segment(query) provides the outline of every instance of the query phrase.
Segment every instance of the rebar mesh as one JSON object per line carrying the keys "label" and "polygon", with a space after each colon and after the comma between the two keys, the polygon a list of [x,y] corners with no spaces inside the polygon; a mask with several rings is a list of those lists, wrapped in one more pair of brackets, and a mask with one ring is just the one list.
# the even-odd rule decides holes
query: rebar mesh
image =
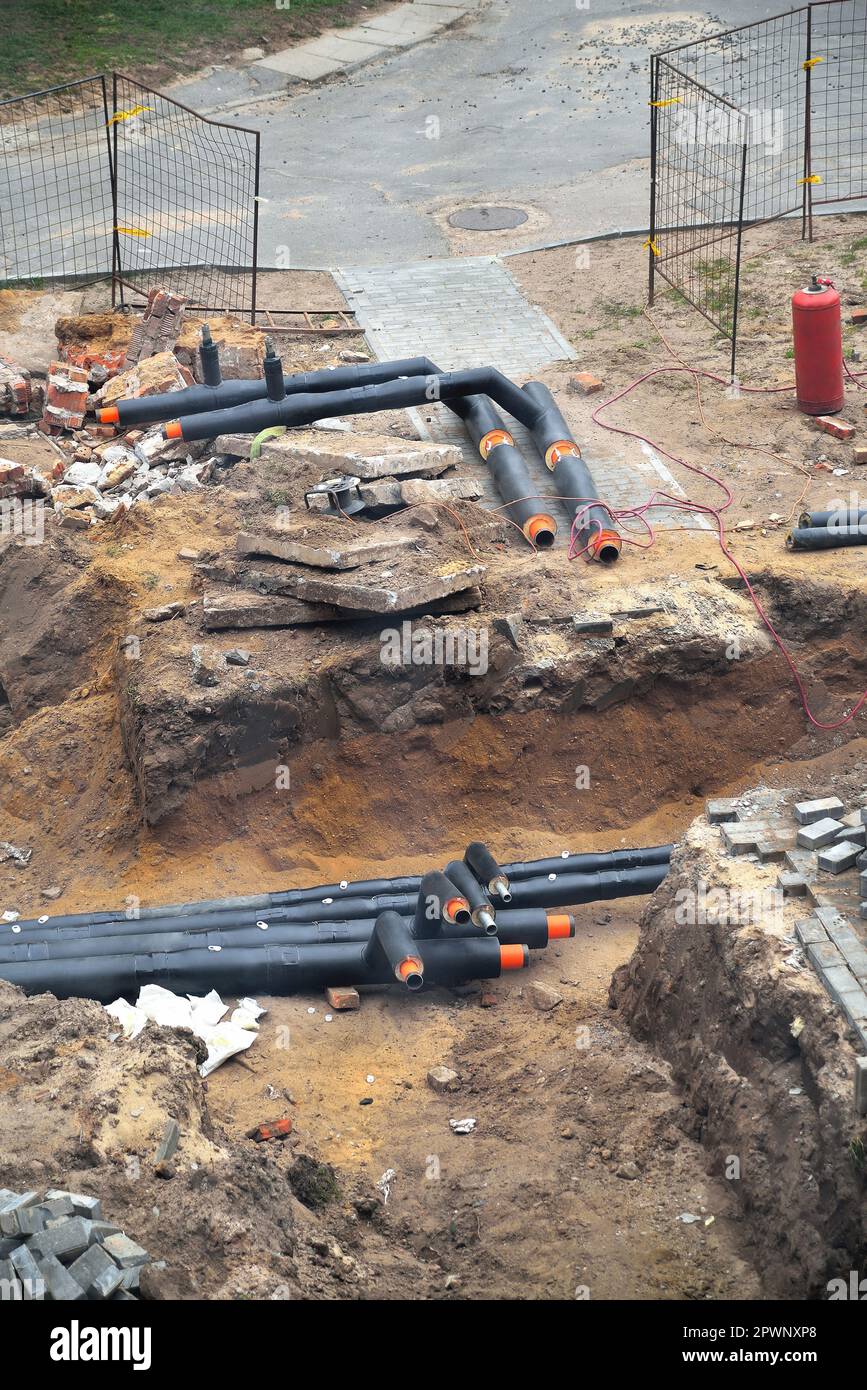
{"label": "rebar mesh", "polygon": [[867,193],[864,112],[867,47],[867,0],[818,0],[815,4],[671,49],[652,58],[651,293],[657,274],[678,290],[732,341],[732,370],[735,362],[743,229],[800,212],[804,235],[812,237],[812,206],[856,199]]}
{"label": "rebar mesh", "polygon": [[45,280],[112,276],[113,297],[139,302],[151,288],[167,282],[196,309],[242,314],[255,320],[259,137],[256,131],[212,121],[120,74],[111,74],[0,102],[0,284],[37,284]]}

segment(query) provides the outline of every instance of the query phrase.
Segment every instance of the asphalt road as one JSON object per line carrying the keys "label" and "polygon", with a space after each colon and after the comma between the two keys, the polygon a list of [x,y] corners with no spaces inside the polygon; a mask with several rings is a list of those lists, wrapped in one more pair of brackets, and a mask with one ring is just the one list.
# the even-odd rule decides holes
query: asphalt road
{"label": "asphalt road", "polygon": [[260,256],[263,265],[310,267],[414,261],[488,247],[458,239],[447,227],[447,214],[470,203],[507,204],[527,211],[528,221],[490,248],[497,251],[647,224],[649,51],[696,39],[706,28],[726,28],[776,14],[780,5],[730,0],[723,13],[672,4],[631,4],[623,0],[495,0],[437,38],[322,85],[258,107],[230,104],[252,92],[245,75],[224,71],[184,91],[200,106],[221,107],[222,117],[261,129],[263,150]]}

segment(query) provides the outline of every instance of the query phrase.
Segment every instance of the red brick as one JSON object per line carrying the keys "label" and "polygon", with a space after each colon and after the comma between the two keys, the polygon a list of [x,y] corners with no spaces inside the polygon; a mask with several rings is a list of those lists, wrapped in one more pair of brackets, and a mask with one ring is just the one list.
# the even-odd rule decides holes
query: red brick
{"label": "red brick", "polygon": [[360,1008],[360,997],[358,991],[353,987],[328,987],[326,994],[329,1006],[338,1011],[356,1010]]}
{"label": "red brick", "polygon": [[826,416],[813,417],[816,427],[838,439],[845,441],[850,440],[856,432],[855,427],[842,420]]}
{"label": "red brick", "polygon": [[852,325],[862,326],[867,324],[867,307],[860,307],[852,310],[851,321]]}
{"label": "red brick", "polygon": [[12,363],[0,357],[0,412],[15,416],[27,415],[30,411],[32,390],[29,372],[18,368]]}
{"label": "red brick", "polygon": [[583,395],[595,394],[603,389],[603,382],[591,373],[587,372],[580,372],[570,378],[569,385],[570,390]]}
{"label": "red brick", "polygon": [[88,389],[87,384],[87,369],[62,362],[52,362],[49,369],[48,386],[42,422],[54,428],[73,430],[82,427],[87,406]]}

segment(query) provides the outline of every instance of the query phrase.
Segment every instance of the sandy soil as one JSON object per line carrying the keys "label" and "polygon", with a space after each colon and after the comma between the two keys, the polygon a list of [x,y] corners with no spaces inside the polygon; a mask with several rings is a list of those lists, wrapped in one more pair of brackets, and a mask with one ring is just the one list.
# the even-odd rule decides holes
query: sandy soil
{"label": "sandy soil", "polygon": [[[266,1259],[253,1280],[256,1298],[283,1282],[303,1297],[389,1297],[410,1286],[418,1297],[571,1297],[586,1286],[594,1297],[745,1297],[762,1293],[760,1255],[728,1194],[708,1173],[698,1124],[662,1061],[628,1035],[606,1005],[609,976],[634,950],[640,903],[580,909],[577,938],[533,960],[532,976],[557,987],[564,1000],[550,1015],[535,1012],[517,976],[485,989],[402,1000],[389,993],[366,996],[361,1011],[326,1020],[322,999],[272,1000],[261,1038],[243,1062],[228,1063],[183,1110],[195,1141],[178,1160],[178,1210],[197,1220],[193,1161],[205,1165],[223,1197],[249,1213],[286,1177],[294,1151],[334,1163],[341,1192],[318,1229],[295,1203],[284,1216],[298,1233],[290,1268]],[[657,842],[679,835],[710,795],[773,779],[810,781],[824,791],[863,748],[840,735],[808,734],[781,657],[769,657],[738,685],[721,685],[684,711],[672,689],[621,705],[606,716],[534,716],[416,728],[395,741],[379,736],[302,748],[293,772],[300,792],[289,810],[269,792],[221,798],[210,784],[193,789],[182,812],[152,830],[140,826],[130,769],[124,763],[112,670],[117,642],[147,606],[196,594],[182,546],[221,552],[237,525],[209,492],[136,511],[120,534],[101,528],[67,540],[53,563],[79,573],[89,628],[75,652],[77,633],[45,632],[47,700],[0,740],[0,827],[31,825],[35,859],[27,871],[0,864],[0,903],[34,912],[47,885],[62,887],[61,911],[117,904],[129,893],[151,903],[416,869],[455,852],[466,838],[490,835],[503,857]],[[813,431],[785,396],[727,398],[706,392],[713,428],[771,453],[726,444],[701,425],[692,386],[658,379],[612,409],[611,416],[736,484],[732,517],[758,523],[732,535],[733,550],[747,569],[774,578],[777,619],[817,676],[817,704],[827,716],[843,709],[864,683],[860,630],[826,632],[823,612],[789,599],[815,562],[784,550],[784,526],[767,520],[796,513],[806,483],[814,506],[857,482],[850,448]],[[513,259],[509,266],[586,352],[579,366],[598,373],[612,392],[666,358],[640,314],[643,272],[637,248],[621,243],[594,249],[594,274],[577,273],[566,250]],[[233,1296],[230,1217],[214,1256],[204,1227],[183,1262],[150,1212],[153,1193],[111,1181],[126,1151],[145,1149],[153,1135],[125,1127],[128,1094],[108,1064],[100,1085],[118,1088],[118,1127],[101,1128],[90,1176],[169,1270],[156,1296]],[[630,551],[614,572],[578,563],[567,573],[582,612],[619,585],[729,573],[713,534],[666,532],[649,552]],[[10,1109],[0,1110],[0,1131],[17,1135],[5,1148],[0,1183],[27,1179],[51,1123],[43,1076],[27,1067],[17,1042],[0,1055]],[[785,301],[805,252],[793,244],[782,293],[772,303],[769,277],[759,339],[743,350],[754,379],[788,381]],[[721,352],[687,311],[665,302],[655,316],[684,360],[723,367]],[[495,577],[501,591],[543,585],[566,562],[562,551],[539,557],[509,548]],[[253,1123],[283,1110],[294,1117],[298,1146],[262,1157],[242,1135]],[[839,550],[822,557],[822,579],[842,595],[864,592],[860,552]],[[633,451],[590,423],[596,403],[563,391],[560,398],[579,438],[598,449]],[[61,1144],[41,1157],[46,1185],[81,1176],[80,1153]],[[570,771],[590,751],[607,771],[592,798],[576,798]],[[425,1084],[427,1069],[439,1062],[453,1065],[463,1080],[455,1096],[436,1096]],[[393,1167],[388,1206],[361,1217],[354,1203]],[[36,623],[41,578],[21,583],[26,604],[2,620]],[[857,240],[859,223],[839,224],[825,257]],[[454,1136],[447,1120],[468,1114],[479,1121],[474,1135]],[[14,1031],[20,1007],[4,997],[0,1021]],[[329,1252],[333,1241],[353,1252],[360,1274]],[[309,635],[293,647],[293,662],[328,636]],[[572,366],[545,374],[552,386],[564,387]],[[86,1049],[97,1031],[74,1020]],[[825,471],[821,455],[848,471],[839,478]],[[82,1119],[70,1101],[70,1134]]]}

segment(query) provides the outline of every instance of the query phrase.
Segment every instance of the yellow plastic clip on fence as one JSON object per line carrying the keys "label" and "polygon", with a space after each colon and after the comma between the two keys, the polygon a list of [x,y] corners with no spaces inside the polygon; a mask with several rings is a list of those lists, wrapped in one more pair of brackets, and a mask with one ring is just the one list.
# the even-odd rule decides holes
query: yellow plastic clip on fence
{"label": "yellow plastic clip on fence", "polygon": [[817,56],[803,62],[802,65],[803,70],[808,71],[818,64],[825,61],[823,57]]}
{"label": "yellow plastic clip on fence", "polygon": [[107,121],[108,126],[120,121],[130,119],[144,111],[150,111],[154,109],[151,106],[139,104],[129,110],[118,112]]}
{"label": "yellow plastic clip on fence", "polygon": [[659,249],[658,245],[654,239],[648,237],[643,243],[643,249],[650,249],[655,257],[659,257],[661,253]]}
{"label": "yellow plastic clip on fence", "polygon": [[652,101],[648,103],[651,107],[655,107],[659,108],[678,103],[682,103],[683,99],[682,97],[677,96],[675,97]]}
{"label": "yellow plastic clip on fence", "polygon": [[806,184],[820,184],[822,181],[822,177],[816,173],[807,177],[799,179],[797,182],[799,186]]}
{"label": "yellow plastic clip on fence", "polygon": [[116,232],[136,237],[146,238],[150,236],[150,232],[144,229],[120,226],[115,226],[114,229]]}

